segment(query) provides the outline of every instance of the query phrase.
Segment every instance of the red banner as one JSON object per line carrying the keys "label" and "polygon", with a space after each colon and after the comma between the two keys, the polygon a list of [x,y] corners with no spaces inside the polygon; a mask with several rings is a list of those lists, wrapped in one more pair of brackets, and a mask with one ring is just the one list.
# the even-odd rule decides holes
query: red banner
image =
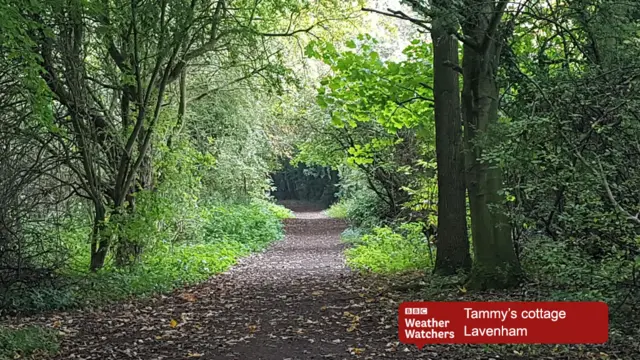
{"label": "red banner", "polygon": [[420,348],[427,344],[594,344],[608,342],[608,305],[602,302],[405,302],[399,306],[399,337],[401,342],[415,344]]}

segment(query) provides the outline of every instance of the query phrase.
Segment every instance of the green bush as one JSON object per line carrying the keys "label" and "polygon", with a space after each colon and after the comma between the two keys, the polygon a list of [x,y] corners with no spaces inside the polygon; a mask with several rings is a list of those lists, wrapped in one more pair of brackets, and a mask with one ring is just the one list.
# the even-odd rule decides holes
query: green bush
{"label": "green bush", "polygon": [[555,300],[592,301],[603,301],[612,304],[617,302],[621,292],[616,291],[616,287],[630,280],[633,276],[633,261],[624,257],[621,253],[617,256],[610,256],[600,260],[594,260],[578,250],[570,247],[569,243],[556,241],[545,237],[537,237],[525,242],[522,252],[522,265],[526,272],[533,282],[543,284],[550,292],[550,296]]}
{"label": "green bush", "polygon": [[343,242],[351,245],[357,245],[360,241],[362,238],[363,233],[362,229],[358,228],[350,228],[352,227],[345,229],[341,235],[341,238]]}
{"label": "green bush", "polygon": [[14,359],[23,358],[38,354],[54,354],[58,349],[59,344],[55,333],[51,330],[34,326],[16,329],[4,327],[0,327],[0,359]]}
{"label": "green bush", "polygon": [[350,197],[344,200],[344,206],[346,209],[346,217],[351,224],[357,227],[366,228],[372,228],[381,224],[383,219],[388,215],[389,211],[388,206],[374,193],[371,190],[363,189],[356,192]]}
{"label": "green bush", "polygon": [[[224,242],[228,241],[237,242],[251,251],[258,251],[263,249],[269,242],[280,239],[283,233],[282,223],[278,217],[285,215],[283,211],[279,209],[278,214],[267,207],[254,203],[239,205],[220,205],[210,207],[210,221],[205,227],[205,243],[211,243]],[[272,205],[270,208],[274,209]]]}
{"label": "green bush", "polygon": [[328,209],[327,208],[326,213],[329,217],[339,219],[346,219],[348,216],[348,209],[346,204],[343,200],[334,204]]}
{"label": "green bush", "polygon": [[355,245],[346,251],[347,263],[351,268],[360,271],[368,271],[387,274],[416,270],[424,270],[432,266],[432,253],[421,230],[421,223],[407,223],[394,230],[390,227],[375,227],[372,232],[364,235],[358,241],[351,238],[350,242]]}

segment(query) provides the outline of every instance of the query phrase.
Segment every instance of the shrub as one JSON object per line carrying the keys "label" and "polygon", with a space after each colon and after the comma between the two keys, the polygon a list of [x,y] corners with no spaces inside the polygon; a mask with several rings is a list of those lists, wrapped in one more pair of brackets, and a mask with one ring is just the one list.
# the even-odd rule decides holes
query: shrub
{"label": "shrub", "polygon": [[542,284],[551,291],[551,297],[556,300],[595,301],[605,301],[610,304],[618,303],[620,297],[626,296],[627,292],[620,292],[617,288],[626,283],[633,277],[633,262],[617,256],[612,256],[596,261],[577,249],[572,249],[569,243],[555,241],[546,237],[537,237],[525,242],[522,253],[522,266],[534,282]]}
{"label": "shrub", "polygon": [[329,217],[339,219],[346,219],[348,215],[348,209],[346,204],[343,200],[334,204],[328,209],[327,208],[326,213]]}
{"label": "shrub", "polygon": [[381,224],[383,219],[388,215],[389,211],[388,206],[374,193],[371,190],[363,189],[358,191],[344,201],[344,205],[346,209],[346,217],[353,226],[365,228],[372,228]]}
{"label": "shrub", "polygon": [[293,218],[295,216],[291,210],[267,200],[258,199],[254,199],[253,202],[255,204],[261,206],[265,208],[273,214],[277,219],[281,220]]}
{"label": "shrub", "polygon": [[[233,205],[219,205],[210,207],[210,221],[205,227],[205,243],[216,243],[222,241],[233,241],[241,244],[251,251],[255,251],[262,250],[266,245],[272,241],[280,239],[283,234],[282,224],[273,211],[254,203],[249,204]],[[279,215],[284,217],[284,212],[279,209]]]}
{"label": "shrub", "polygon": [[350,228],[352,227],[345,229],[341,235],[341,238],[343,242],[351,245],[357,245],[360,241],[362,239],[362,235],[363,235],[362,229],[356,228]]}
{"label": "shrub", "polygon": [[356,245],[346,251],[347,263],[351,268],[361,271],[369,271],[377,273],[395,273],[414,270],[423,270],[432,266],[432,255],[431,250],[421,230],[421,223],[406,223],[395,230],[390,227],[374,227],[371,233],[363,235],[358,241],[350,240]]}

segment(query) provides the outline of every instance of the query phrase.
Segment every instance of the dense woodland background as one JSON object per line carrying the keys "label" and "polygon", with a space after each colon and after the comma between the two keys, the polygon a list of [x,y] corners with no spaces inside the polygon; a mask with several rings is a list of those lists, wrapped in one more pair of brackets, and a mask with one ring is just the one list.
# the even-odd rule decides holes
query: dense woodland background
{"label": "dense woodland background", "polygon": [[[312,200],[331,206],[328,215],[349,219],[347,261],[354,270],[388,276],[414,271],[424,272],[427,284],[455,284],[462,292],[495,289],[535,293],[537,298],[564,300],[602,300],[610,305],[614,341],[631,342],[638,326],[640,245],[640,8],[631,0],[431,0],[381,1],[293,0],[0,0],[0,314],[7,315],[75,308],[161,292],[204,280],[234,264],[238,258],[263,249],[282,235],[282,223],[291,213],[273,202],[278,199]],[[30,336],[50,336],[38,328],[19,334],[2,328],[0,355],[28,354]],[[437,287],[425,285],[428,296],[437,296]]]}

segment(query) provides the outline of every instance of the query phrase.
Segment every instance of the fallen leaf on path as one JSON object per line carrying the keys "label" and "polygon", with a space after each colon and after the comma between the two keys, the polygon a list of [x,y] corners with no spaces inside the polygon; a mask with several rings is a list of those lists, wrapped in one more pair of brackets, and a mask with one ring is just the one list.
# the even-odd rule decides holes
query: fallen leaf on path
{"label": "fallen leaf on path", "polygon": [[194,294],[190,293],[183,293],[179,295],[180,298],[186,301],[191,302],[196,302],[197,300],[196,296]]}

